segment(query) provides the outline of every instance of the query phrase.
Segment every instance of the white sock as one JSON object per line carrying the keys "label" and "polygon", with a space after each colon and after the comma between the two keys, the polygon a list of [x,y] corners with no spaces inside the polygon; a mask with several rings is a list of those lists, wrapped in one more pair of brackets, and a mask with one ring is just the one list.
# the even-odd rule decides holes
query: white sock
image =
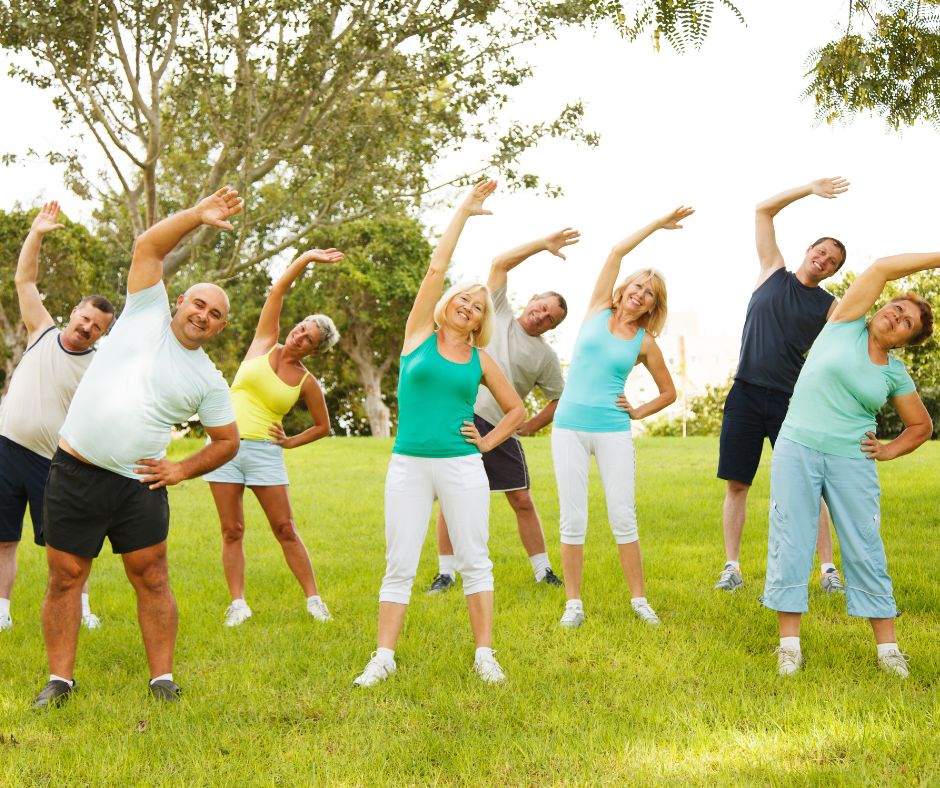
{"label": "white sock", "polygon": [[306,598],[306,602],[309,609],[312,603],[322,601],[321,598],[318,594],[316,594]]}
{"label": "white sock", "polygon": [[800,640],[799,636],[780,637],[780,647],[782,648],[794,650],[798,652],[801,652],[800,644]]}
{"label": "white sock", "polygon": [[440,574],[449,575],[452,579],[456,579],[456,561],[454,555],[439,555],[438,557]]}
{"label": "white sock", "polygon": [[487,658],[492,658],[493,653],[493,649],[489,647],[477,647],[475,654],[475,660],[479,661],[479,660]]}
{"label": "white sock", "polygon": [[631,598],[631,605],[635,608],[639,606],[644,604],[648,604],[646,596],[638,597]]}
{"label": "white sock", "polygon": [[5,615],[9,616],[10,612],[10,599],[0,598],[0,615]]}
{"label": "white sock", "polygon": [[165,680],[173,682],[173,676],[172,671],[168,673],[162,674],[158,676],[151,679],[149,684],[153,685],[156,681]]}
{"label": "white sock", "polygon": [[376,650],[376,657],[383,663],[387,665],[390,664],[394,664],[394,649],[391,649],[383,647],[378,647]]}
{"label": "white sock", "polygon": [[833,563],[821,563],[821,574],[824,574],[835,571],[836,567]]}
{"label": "white sock", "polygon": [[735,560],[727,560],[725,566],[726,569],[730,567],[731,568],[740,571],[740,565],[739,561]]}
{"label": "white sock", "polygon": [[583,604],[580,598],[570,599],[566,601],[566,609],[583,609]]}
{"label": "white sock", "polygon": [[529,557],[535,577],[536,583],[542,580],[547,570],[551,569],[550,561],[546,553],[543,552]]}
{"label": "white sock", "polygon": [[81,600],[82,616],[87,616],[91,614],[91,611],[89,599],[89,595],[86,593],[81,593]]}
{"label": "white sock", "polygon": [[231,605],[236,608],[248,608],[247,604],[244,598],[239,598],[237,599],[233,599]]}
{"label": "white sock", "polygon": [[879,658],[889,653],[899,652],[899,648],[897,643],[881,643],[877,645],[877,654]]}
{"label": "white sock", "polygon": [[67,679],[62,677],[55,674],[50,674],[49,681],[59,681],[67,683],[70,687],[74,687],[74,679]]}

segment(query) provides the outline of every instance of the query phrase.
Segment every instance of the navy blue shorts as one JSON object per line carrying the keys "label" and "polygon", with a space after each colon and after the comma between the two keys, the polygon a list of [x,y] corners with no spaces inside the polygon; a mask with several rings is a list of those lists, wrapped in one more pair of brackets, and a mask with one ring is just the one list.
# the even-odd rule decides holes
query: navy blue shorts
{"label": "navy blue shorts", "polygon": [[35,544],[44,545],[42,524],[43,516],[43,496],[50,466],[50,460],[0,435],[0,542],[20,542],[26,508],[28,503],[33,528]]}
{"label": "navy blue shorts", "polygon": [[[488,479],[491,492],[506,492],[530,488],[530,481],[526,462],[521,443],[516,437],[510,437],[494,449],[482,454],[483,465]],[[482,437],[494,429],[494,425],[474,414],[474,423]]]}
{"label": "navy blue shorts", "polygon": [[737,481],[749,485],[753,482],[760,460],[765,437],[769,438],[772,448],[787,413],[791,394],[736,379],[729,392],[724,407],[720,439],[718,478]]}

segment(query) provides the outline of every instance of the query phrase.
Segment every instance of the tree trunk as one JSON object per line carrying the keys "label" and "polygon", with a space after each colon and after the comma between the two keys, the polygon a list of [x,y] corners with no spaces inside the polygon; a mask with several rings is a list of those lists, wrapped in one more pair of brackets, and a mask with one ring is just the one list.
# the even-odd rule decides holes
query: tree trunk
{"label": "tree trunk", "polygon": [[371,327],[361,324],[354,324],[344,333],[340,340],[340,346],[355,364],[365,393],[364,405],[372,436],[390,438],[390,412],[382,397],[382,380],[391,365],[392,359],[387,357],[380,365],[375,365],[371,342]]}
{"label": "tree trunk", "polygon": [[381,392],[381,377],[378,369],[373,368],[366,370],[360,367],[360,375],[363,380],[365,392],[365,408],[372,436],[386,438],[390,436],[390,413],[389,409],[382,399]]}

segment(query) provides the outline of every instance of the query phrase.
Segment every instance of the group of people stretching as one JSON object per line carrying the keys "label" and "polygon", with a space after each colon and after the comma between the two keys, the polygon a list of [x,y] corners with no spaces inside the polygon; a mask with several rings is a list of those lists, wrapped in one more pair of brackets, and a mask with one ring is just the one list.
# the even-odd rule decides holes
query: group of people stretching
{"label": "group of people stretching", "polygon": [[[29,342],[0,407],[0,630],[11,627],[10,599],[26,505],[50,569],[41,620],[51,674],[34,707],[58,705],[72,694],[79,627],[100,625],[88,603],[87,580],[107,536],[137,594],[138,615],[150,672],[149,690],[157,700],[177,701],[181,691],[171,675],[178,617],[167,574],[168,486],[205,474],[220,515],[224,572],[232,598],[223,623],[237,627],[253,615],[245,600],[243,488],[254,492],[306,597],[306,610],[317,621],[331,620],[292,514],[283,450],[318,440],[331,430],[324,395],[303,359],[328,352],[340,336],[326,315],[309,315],[280,340],[280,315],[285,295],[310,264],[342,261],[335,248],[301,254],[272,286],[244,360],[230,388],[201,347],[225,328],[230,305],[224,290],[213,284],[192,285],[169,309],[162,261],[190,231],[205,224],[226,230],[243,205],[236,191],[227,188],[156,224],[136,239],[121,318],[104,296],[88,296],[73,309],[66,328],[57,330],[36,286],[43,235],[60,228],[57,203],[46,204],[33,223],[17,265],[16,287]],[[492,648],[494,583],[488,549],[489,493],[505,492],[538,584],[562,585],[551,567],[519,437],[553,423],[551,447],[559,497],[562,573],[567,600],[559,625],[576,629],[586,621],[581,591],[591,455],[600,471],[610,521],[635,615],[652,626],[661,622],[646,596],[634,499],[635,457],[630,421],[657,413],[676,399],[675,387],[656,339],[667,319],[666,282],[658,270],[643,268],[618,281],[624,257],[656,231],[679,229],[694,210],[683,205],[614,244],[596,279],[565,382],[557,356],[541,336],[565,319],[569,304],[554,290],[535,295],[517,316],[506,297],[508,272],[542,250],[559,256],[580,238],[570,227],[497,256],[486,283],[444,287],[449,262],[468,219],[483,214],[497,183],[484,180],[467,193],[436,247],[404,328],[398,392],[399,424],[385,483],[386,570],[379,594],[377,648],[354,685],[368,688],[395,673],[394,651],[405,617],[435,499],[438,503],[439,570],[428,593],[445,591],[461,573],[476,650],[473,670],[488,684],[506,680]],[[932,422],[902,364],[887,351],[928,339],[934,326],[930,305],[911,292],[898,297],[865,321],[889,281],[940,265],[940,252],[880,258],[860,275],[839,302],[819,287],[845,263],[845,245],[827,236],[810,245],[797,272],[788,272],[774,236],[774,216],[787,205],[812,193],[831,199],[849,187],[842,178],[825,178],[775,196],[757,206],[756,235],[760,272],[747,311],[738,370],[724,410],[718,475],[729,482],[723,510],[726,562],[716,588],[732,592],[743,585],[739,556],[746,499],[767,436],[772,444],[769,550],[763,603],[779,617],[778,672],[790,676],[802,665],[799,632],[815,545],[819,548],[824,590],[846,592],[848,614],[870,618],[881,668],[904,678],[909,670],[893,631],[897,610],[880,535],[879,488],[874,463],[911,452],[932,435]],[[172,427],[196,414],[209,437],[204,448],[177,462],[166,457]],[[639,406],[624,396],[626,377],[639,361],[648,368],[659,393]],[[905,425],[901,435],[884,444],[875,437],[875,415],[889,399]],[[297,435],[286,435],[282,419],[302,397],[313,425]],[[831,561],[830,513],[841,542],[845,585]],[[523,399],[538,386],[549,403],[527,421]],[[97,352],[94,344],[111,327],[110,335]]]}

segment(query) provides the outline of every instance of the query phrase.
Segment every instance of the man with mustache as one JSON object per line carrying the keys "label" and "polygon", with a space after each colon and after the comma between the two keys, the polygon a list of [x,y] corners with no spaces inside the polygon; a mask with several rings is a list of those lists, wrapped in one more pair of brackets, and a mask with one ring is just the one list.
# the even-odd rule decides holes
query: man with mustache
{"label": "man with mustache", "polygon": [[[95,341],[106,332],[114,317],[114,308],[108,299],[99,295],[87,295],[72,309],[67,326],[59,332],[37,287],[40,251],[45,235],[65,226],[57,222],[61,206],[53,201],[45,204],[33,221],[19,256],[14,277],[21,317],[27,330],[27,348],[12,375],[7,395],[0,404],[0,632],[13,626],[9,603],[17,571],[17,550],[22,534],[24,515],[28,504],[36,545],[44,545],[42,526],[42,501],[50,464],[57,445],[59,431],[77,386],[93,358]],[[87,580],[81,594],[81,622],[89,629],[97,628],[101,623],[89,608]]]}
{"label": "man with mustache", "polygon": [[[194,206],[160,221],[137,238],[127,283],[128,294],[123,313],[74,396],[51,467],[44,503],[49,582],[41,617],[50,670],[50,679],[35,700],[34,709],[60,704],[73,693],[78,629],[78,592],[106,538],[123,560],[125,571],[136,593],[138,616],[151,676],[149,691],[159,701],[176,702],[181,691],[173,680],[172,666],[177,628],[177,608],[168,581],[167,550],[169,510],[166,486],[199,476],[229,461],[238,451],[239,437],[227,384],[201,347],[225,328],[230,305],[224,290],[213,284],[195,284],[178,298],[172,318],[162,277],[164,259],[188,233],[203,225],[234,229],[227,220],[241,210],[242,200],[226,186]],[[165,457],[172,427],[196,413],[212,441],[194,454],[177,462]]]}

